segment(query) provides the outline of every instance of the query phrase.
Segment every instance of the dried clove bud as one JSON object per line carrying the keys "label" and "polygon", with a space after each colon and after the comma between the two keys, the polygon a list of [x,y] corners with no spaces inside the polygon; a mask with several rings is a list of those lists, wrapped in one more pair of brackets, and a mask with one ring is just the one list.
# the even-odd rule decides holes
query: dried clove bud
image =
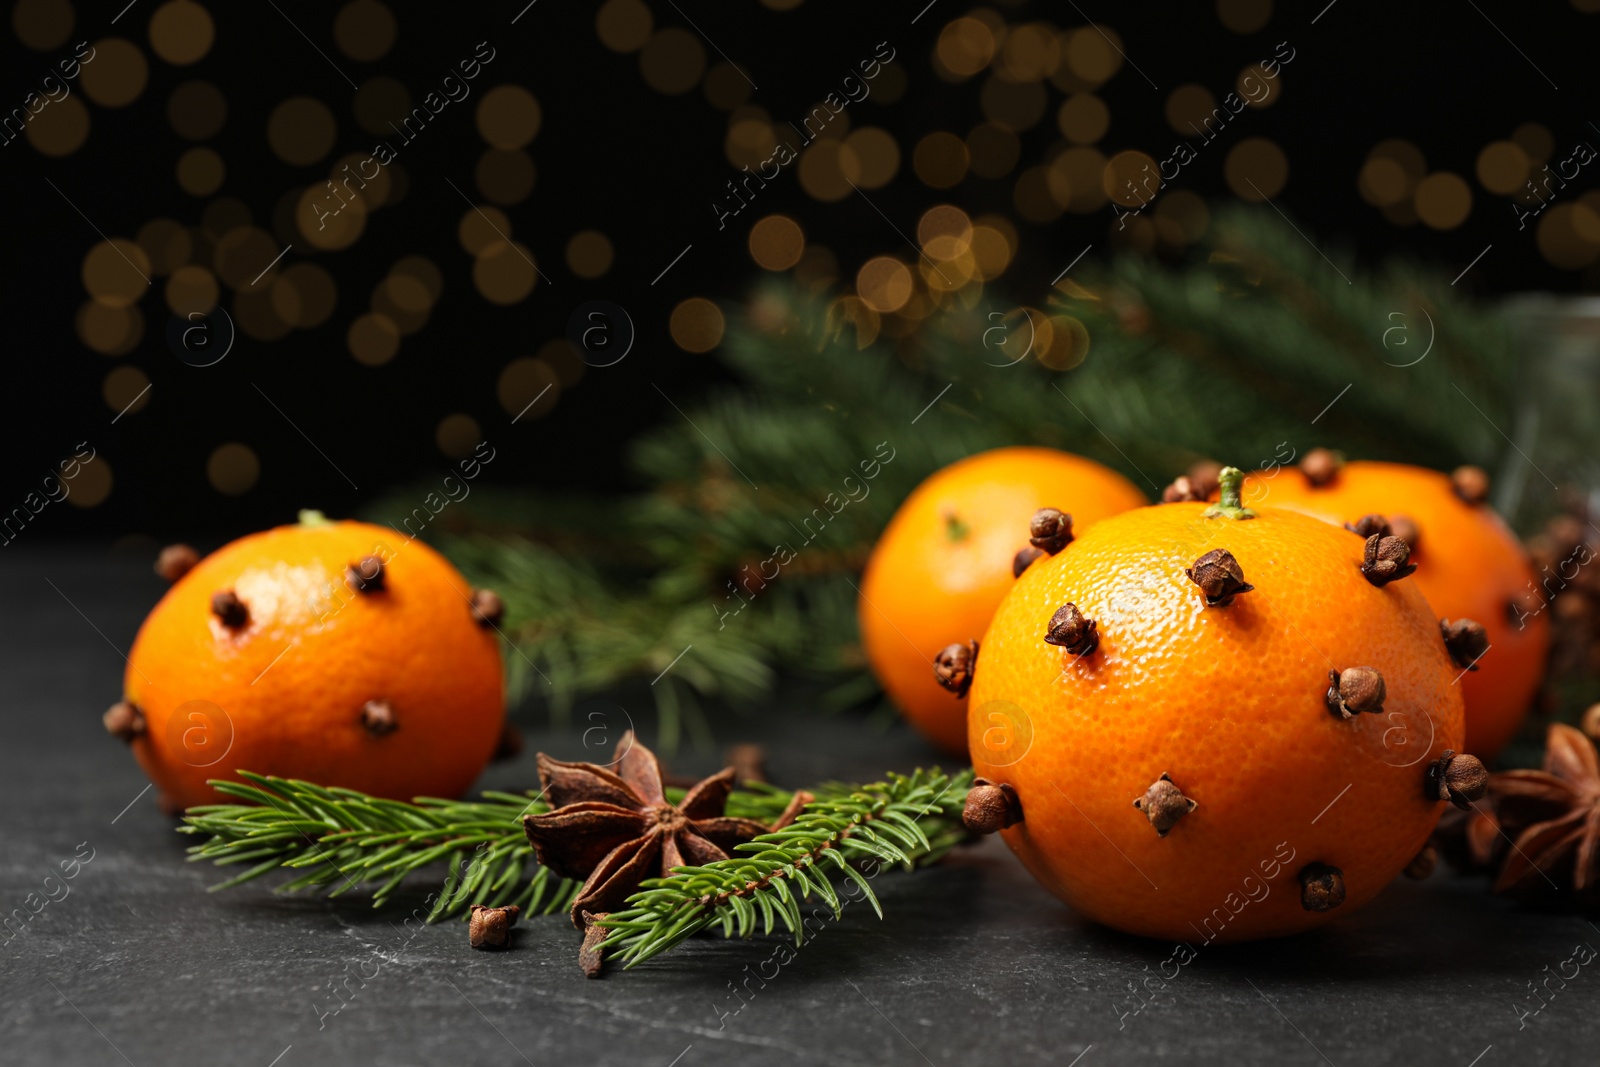
{"label": "dried clove bud", "polygon": [[156,573],[169,582],[176,582],[191,570],[198,562],[200,558],[199,554],[193,547],[186,544],[179,543],[163,547],[159,553],[155,566]]}
{"label": "dried clove bud", "polygon": [[1204,502],[1210,494],[1204,491],[1188,475],[1180,475],[1171,483],[1162,490],[1162,503],[1191,502]]}
{"label": "dried clove bud", "polygon": [[1365,540],[1376,534],[1387,536],[1392,535],[1392,528],[1386,517],[1380,514],[1370,514],[1364,516],[1353,524],[1349,523],[1344,524],[1346,529],[1357,534]]}
{"label": "dried clove bud", "polygon": [[1163,772],[1158,780],[1151,784],[1143,796],[1133,801],[1133,806],[1143,812],[1160,837],[1165,837],[1172,827],[1198,807],[1198,802],[1185,796],[1167,773]]}
{"label": "dried clove bud", "polygon": [[1019,550],[1013,558],[1012,569],[1014,578],[1019,578],[1031,563],[1047,554],[1043,550],[1029,545]]}
{"label": "dried clove bud", "polygon": [[214,593],[211,599],[211,609],[223,626],[233,630],[242,629],[249,621],[249,612],[247,607],[231,589]]}
{"label": "dried clove bud", "polygon": [[934,676],[939,685],[961,698],[965,697],[972,683],[979,651],[979,641],[973,640],[966,644],[954,643],[945,647],[936,657],[934,663]]}
{"label": "dried clove bud", "polygon": [[1481,799],[1488,793],[1489,775],[1482,762],[1473,756],[1447,749],[1441,758],[1428,766],[1424,794],[1429,799],[1447,800],[1459,809],[1470,810],[1474,802]]}
{"label": "dried clove bud", "polygon": [[1381,587],[1391,582],[1408,576],[1416,570],[1416,565],[1409,562],[1410,549],[1405,541],[1395,536],[1373,533],[1366,541],[1361,571],[1371,584]]}
{"label": "dried clove bud", "polygon": [[1311,450],[1304,456],[1300,464],[1300,469],[1312,486],[1320,487],[1331,483],[1338,474],[1344,462],[1340,454],[1331,450],[1319,447]]}
{"label": "dried clove bud", "polygon": [[600,945],[611,932],[609,928],[600,925],[599,921],[605,919],[609,913],[591,913],[585,910],[581,913],[584,925],[584,934],[578,957],[580,966],[586,978],[594,979],[601,976],[604,964],[603,954]]}
{"label": "dried clove bud", "polygon": [[1409,879],[1418,880],[1424,880],[1431,876],[1437,865],[1438,857],[1438,851],[1431,845],[1426,845],[1403,870],[1403,874]]}
{"label": "dried clove bud", "polygon": [[469,930],[469,945],[475,949],[499,949],[511,947],[511,929],[521,911],[520,906],[492,907],[481,904],[473,904],[470,909]]}
{"label": "dried clove bud", "polygon": [[147,723],[141,710],[131,702],[123,701],[113,705],[102,716],[104,726],[109,734],[126,743],[131,743],[133,739],[146,733]]}
{"label": "dried clove bud", "polygon": [[1440,624],[1445,646],[1456,665],[1469,671],[1479,670],[1477,662],[1489,649],[1488,634],[1482,625],[1471,619],[1460,619],[1453,621],[1441,619]]}
{"label": "dried clove bud", "polygon": [[1097,647],[1099,638],[1096,622],[1084,615],[1075,604],[1069,602],[1057,610],[1050,619],[1044,641],[1061,647],[1075,656],[1087,655]]}
{"label": "dried clove bud", "polygon": [[1203,591],[1208,606],[1227,607],[1236,595],[1251,591],[1256,587],[1245,581],[1241,566],[1231,552],[1225,549],[1214,549],[1202,555],[1184,573]]}
{"label": "dried clove bud", "polygon": [[1224,465],[1214,460],[1201,460],[1191,465],[1186,474],[1191,489],[1199,495],[1199,500],[1208,500],[1211,494],[1218,491],[1221,485],[1221,475]]}
{"label": "dried clove bud", "polygon": [[1037,510],[1030,522],[1030,545],[1052,555],[1060,551],[1073,540],[1072,523],[1071,516],[1054,508],[1047,507]]}
{"label": "dried clove bud", "polygon": [[505,608],[502,599],[491,589],[476,589],[472,594],[470,603],[473,618],[480,626],[493,627],[497,626],[503,617]]}
{"label": "dried clove bud", "polygon": [[1451,475],[1452,486],[1457,496],[1467,504],[1476,506],[1485,503],[1489,495],[1490,481],[1486,472],[1477,466],[1465,465],[1455,469]]}
{"label": "dried clove bud", "polygon": [[1385,684],[1381,674],[1371,667],[1351,667],[1341,672],[1329,670],[1329,687],[1325,696],[1326,704],[1331,712],[1342,719],[1348,720],[1363,712],[1378,713],[1382,711],[1386,693]]}
{"label": "dried clove bud", "polygon": [[1319,912],[1331,910],[1341,904],[1345,898],[1345,885],[1341,869],[1314,861],[1301,870],[1299,876],[1302,887],[1302,905],[1305,910]]}
{"label": "dried clove bud", "polygon": [[356,591],[364,594],[384,591],[386,578],[384,563],[378,556],[371,555],[347,566],[346,576],[347,584]]}
{"label": "dried clove bud", "polygon": [[1019,798],[1014,787],[1008,783],[996,784],[982,778],[975,778],[966,799],[962,815],[963,824],[972,833],[982,835],[991,834],[1022,821],[1023,814]]}
{"label": "dried clove bud", "polygon": [[361,708],[362,722],[369,734],[375,737],[388,735],[399,728],[392,705],[388,700],[369,700]]}
{"label": "dried clove bud", "polygon": [[1389,519],[1390,534],[1406,542],[1411,551],[1415,553],[1419,547],[1421,532],[1414,519],[1402,514],[1396,514]]}

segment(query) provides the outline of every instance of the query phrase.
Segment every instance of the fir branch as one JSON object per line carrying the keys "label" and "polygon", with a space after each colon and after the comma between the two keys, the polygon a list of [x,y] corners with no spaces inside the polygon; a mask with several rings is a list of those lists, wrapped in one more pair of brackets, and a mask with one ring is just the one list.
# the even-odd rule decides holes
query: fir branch
{"label": "fir branch", "polygon": [[971,770],[949,777],[936,770],[891,776],[884,782],[851,788],[830,785],[787,827],[736,847],[740,855],[701,866],[676,868],[671,877],[647,880],[625,908],[601,920],[612,932],[601,945],[609,957],[632,967],[669,950],[696,933],[720,924],[724,937],[750,937],[759,926],[769,936],[781,925],[802,945],[806,933],[798,903],[816,894],[839,915],[844,905],[832,882],[836,874],[854,883],[881,919],[882,909],[859,865],[902,864],[906,869],[932,862],[968,836],[959,818],[971,780]]}

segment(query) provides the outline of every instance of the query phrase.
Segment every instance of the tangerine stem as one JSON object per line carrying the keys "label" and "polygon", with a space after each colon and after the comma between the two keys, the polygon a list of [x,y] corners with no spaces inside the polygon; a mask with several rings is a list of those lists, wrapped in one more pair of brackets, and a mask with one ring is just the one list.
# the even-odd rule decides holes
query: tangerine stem
{"label": "tangerine stem", "polygon": [[1222,469],[1218,476],[1221,489],[1220,500],[1205,511],[1204,516],[1208,518],[1225,517],[1237,520],[1251,519],[1257,516],[1255,512],[1242,505],[1242,489],[1244,474],[1239,468],[1228,466]]}

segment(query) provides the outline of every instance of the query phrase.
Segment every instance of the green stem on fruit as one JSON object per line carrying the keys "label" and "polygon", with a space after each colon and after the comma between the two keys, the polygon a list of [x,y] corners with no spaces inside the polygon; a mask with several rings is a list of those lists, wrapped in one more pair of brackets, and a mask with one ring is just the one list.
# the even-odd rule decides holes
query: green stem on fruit
{"label": "green stem on fruit", "polygon": [[312,527],[332,525],[331,521],[320,510],[312,509],[301,509],[298,513],[298,522],[300,526]]}
{"label": "green stem on fruit", "polygon": [[1220,500],[1205,511],[1204,516],[1208,518],[1223,517],[1239,520],[1250,519],[1256,517],[1255,512],[1242,505],[1242,488],[1245,474],[1238,468],[1229,466],[1223,468],[1218,476],[1221,488]]}

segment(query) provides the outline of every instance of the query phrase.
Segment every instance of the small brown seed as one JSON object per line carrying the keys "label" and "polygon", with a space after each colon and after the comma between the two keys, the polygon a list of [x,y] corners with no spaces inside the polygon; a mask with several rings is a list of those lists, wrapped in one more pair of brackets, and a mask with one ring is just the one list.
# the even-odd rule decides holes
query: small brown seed
{"label": "small brown seed", "polygon": [[1199,495],[1199,499],[1203,501],[1209,499],[1210,495],[1218,491],[1221,484],[1220,477],[1225,465],[1213,460],[1201,460],[1191,465],[1186,473],[1191,489]]}
{"label": "small brown seed", "polygon": [[1441,632],[1448,652],[1457,666],[1469,671],[1478,671],[1478,661],[1488,650],[1489,642],[1486,630],[1482,625],[1471,619],[1454,620],[1440,619]]}
{"label": "small brown seed", "polygon": [[356,591],[364,594],[380,592],[385,589],[386,576],[384,563],[378,556],[372,555],[363,558],[355,563],[348,565],[346,573],[347,584]]}
{"label": "small brown seed", "polygon": [[154,569],[158,575],[170,582],[176,582],[191,570],[198,562],[200,558],[199,553],[192,547],[186,544],[179,543],[167,546],[160,550]]}
{"label": "small brown seed", "polygon": [[1096,622],[1082,614],[1076,605],[1069,602],[1057,610],[1050,620],[1043,641],[1064,648],[1067,652],[1080,657],[1091,652],[1097,647],[1099,638]]}
{"label": "small brown seed", "polygon": [[937,683],[960,698],[965,698],[972,683],[979,651],[979,641],[973,640],[966,644],[954,643],[945,647],[936,657],[934,663],[934,675]]}
{"label": "small brown seed", "polygon": [[1432,845],[1426,845],[1403,870],[1404,875],[1408,878],[1415,880],[1424,880],[1431,876],[1437,865],[1438,853]]}
{"label": "small brown seed", "polygon": [[1459,809],[1470,810],[1473,804],[1487,794],[1490,777],[1482,762],[1473,756],[1447,749],[1441,758],[1429,765],[1425,782],[1425,794],[1429,799],[1447,800]]}
{"label": "small brown seed", "polygon": [[1313,448],[1303,458],[1299,467],[1312,486],[1320,487],[1331,483],[1338,474],[1343,465],[1343,458],[1337,452],[1324,448]]}
{"label": "small brown seed", "polygon": [[1341,672],[1329,670],[1329,687],[1324,698],[1329,710],[1339,718],[1347,720],[1363,712],[1376,714],[1382,711],[1386,693],[1385,684],[1381,674],[1371,667],[1351,667]]}
{"label": "small brown seed", "polygon": [[1583,714],[1580,724],[1582,731],[1593,741],[1600,745],[1600,702],[1589,707]]}
{"label": "small brown seed", "polygon": [[1166,503],[1187,502],[1204,502],[1209,494],[1202,491],[1191,478],[1185,475],[1180,475],[1171,483],[1162,490],[1162,502]]}
{"label": "small brown seed", "polygon": [[384,736],[393,732],[398,728],[392,704],[386,700],[370,700],[361,707],[362,724],[373,737]]}
{"label": "small brown seed", "polygon": [[1160,837],[1165,837],[1172,827],[1197,808],[1198,802],[1185,796],[1172,780],[1169,774],[1164,772],[1147,790],[1143,796],[1133,801],[1133,806],[1143,812]]}
{"label": "small brown seed", "polygon": [[1452,486],[1457,496],[1466,503],[1474,506],[1483,504],[1488,498],[1490,487],[1490,479],[1486,472],[1477,466],[1465,465],[1455,469],[1451,475]]}
{"label": "small brown seed", "polygon": [[1366,541],[1361,571],[1370,583],[1379,587],[1408,576],[1416,570],[1416,565],[1409,562],[1410,549],[1405,541],[1395,536],[1373,533]]}
{"label": "small brown seed", "polygon": [[1319,912],[1328,911],[1340,905],[1345,898],[1345,884],[1341,869],[1314,861],[1301,870],[1299,876],[1302,887],[1302,905],[1305,910]]}
{"label": "small brown seed", "polygon": [[231,589],[214,593],[211,599],[211,609],[223,626],[233,630],[242,629],[249,621],[249,612],[247,607]]}
{"label": "small brown seed", "polygon": [[1380,514],[1370,514],[1364,516],[1355,523],[1346,523],[1345,528],[1355,533],[1364,539],[1370,538],[1374,533],[1388,536],[1392,534],[1392,528],[1386,517]]}
{"label": "small brown seed", "polygon": [[962,815],[963,824],[970,833],[982,835],[991,834],[1022,821],[1023,815],[1019,798],[1014,787],[1008,783],[996,784],[982,778],[975,778],[966,798]]}
{"label": "small brown seed", "polygon": [[508,948],[511,943],[511,929],[521,911],[520,906],[494,907],[474,903],[470,908],[469,931],[469,945],[475,949],[497,949]]}
{"label": "small brown seed", "polygon": [[1032,546],[1052,555],[1060,551],[1073,540],[1072,523],[1071,516],[1054,508],[1047,507],[1037,510],[1030,522],[1030,542]]}
{"label": "small brown seed", "polygon": [[605,919],[609,913],[591,913],[584,910],[582,917],[584,924],[584,935],[579,954],[579,964],[586,978],[592,979],[601,977],[604,965],[603,953],[599,945],[612,933],[610,929],[599,924],[599,920]]}
{"label": "small brown seed", "polygon": [[1411,517],[1401,514],[1396,514],[1389,519],[1390,533],[1406,542],[1413,554],[1419,548],[1421,535],[1420,529]]}
{"label": "small brown seed", "polygon": [[1036,560],[1048,554],[1041,550],[1030,545],[1019,550],[1013,558],[1012,569],[1014,578],[1019,578],[1026,569]]}
{"label": "small brown seed", "polygon": [[1202,555],[1185,573],[1203,592],[1208,606],[1227,607],[1236,595],[1251,591],[1256,588],[1244,580],[1242,569],[1236,558],[1227,549],[1214,549]]}
{"label": "small brown seed", "polygon": [[502,599],[491,589],[478,589],[473,592],[471,599],[471,609],[473,618],[481,627],[497,627],[504,615],[504,605]]}
{"label": "small brown seed", "polygon": [[126,743],[131,743],[134,738],[143,735],[147,729],[145,717],[138,707],[126,700],[111,706],[103,715],[103,724],[109,734]]}

